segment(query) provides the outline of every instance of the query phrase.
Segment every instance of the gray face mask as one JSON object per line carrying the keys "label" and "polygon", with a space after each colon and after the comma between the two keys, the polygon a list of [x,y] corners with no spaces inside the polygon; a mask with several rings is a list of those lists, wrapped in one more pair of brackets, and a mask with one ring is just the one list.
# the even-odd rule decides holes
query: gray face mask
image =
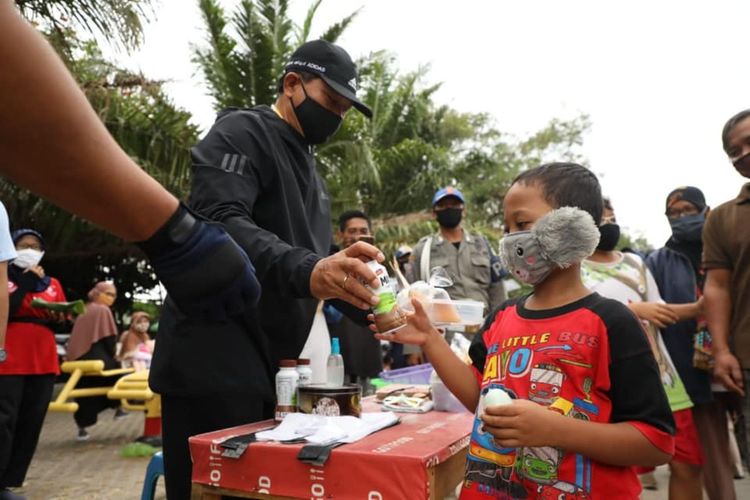
{"label": "gray face mask", "polygon": [[515,278],[532,285],[540,283],[558,266],[547,258],[539,244],[537,236],[531,231],[521,231],[505,235],[501,242],[501,257],[505,266]]}

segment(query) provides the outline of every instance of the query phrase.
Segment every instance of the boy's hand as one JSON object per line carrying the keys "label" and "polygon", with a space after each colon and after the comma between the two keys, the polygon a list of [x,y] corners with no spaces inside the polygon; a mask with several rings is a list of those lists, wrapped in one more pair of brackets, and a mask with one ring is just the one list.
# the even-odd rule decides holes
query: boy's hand
{"label": "boy's hand", "polygon": [[487,406],[480,417],[484,423],[484,429],[495,437],[495,441],[505,448],[554,446],[557,435],[557,424],[562,416],[530,400],[516,399],[511,404],[498,406]]}
{"label": "boy's hand", "polygon": [[[431,340],[440,338],[440,334],[430,321],[421,303],[416,299],[412,299],[412,304],[416,312],[407,315],[407,325],[391,334],[380,334],[374,324],[370,324],[370,329],[375,333],[375,337],[381,340],[393,341],[404,344],[424,345]],[[371,313],[368,317],[368,321],[374,321],[374,317]]]}
{"label": "boy's hand", "polygon": [[636,303],[634,302],[627,305],[636,316],[642,320],[648,321],[659,328],[664,328],[677,322],[679,318],[677,315],[668,305],[655,302],[646,302]]}

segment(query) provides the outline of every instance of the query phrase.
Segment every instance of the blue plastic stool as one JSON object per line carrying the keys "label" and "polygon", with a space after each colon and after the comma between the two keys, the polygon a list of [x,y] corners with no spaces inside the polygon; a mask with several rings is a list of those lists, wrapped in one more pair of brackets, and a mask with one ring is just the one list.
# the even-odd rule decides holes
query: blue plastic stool
{"label": "blue plastic stool", "polygon": [[163,453],[160,451],[153,455],[148,465],[142,491],[141,500],[153,500],[157,483],[159,476],[163,476],[165,474],[164,470]]}

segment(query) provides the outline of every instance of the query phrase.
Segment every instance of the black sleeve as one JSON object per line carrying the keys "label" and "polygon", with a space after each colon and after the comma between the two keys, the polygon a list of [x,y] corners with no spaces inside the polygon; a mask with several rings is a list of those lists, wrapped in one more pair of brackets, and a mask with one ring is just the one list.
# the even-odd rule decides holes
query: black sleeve
{"label": "black sleeve", "polygon": [[660,373],[645,332],[640,322],[626,306],[613,300],[604,299],[599,305],[596,312],[603,320],[607,328],[610,350],[610,398],[612,402],[611,422],[637,421],[646,423],[662,431],[674,434],[675,424],[666,394],[662,385]]}
{"label": "black sleeve", "polygon": [[17,287],[9,296],[9,320],[11,320],[15,317],[23,302],[26,295],[34,290],[39,280],[35,274],[31,272],[24,273],[14,273],[12,278]]}
{"label": "black sleeve", "polygon": [[483,338],[485,333],[494,322],[499,312],[521,300],[517,298],[507,300],[488,314],[483,324],[478,332],[473,337],[469,350],[469,356],[473,365],[480,373],[484,373],[484,365],[487,354],[487,348]]}
{"label": "black sleeve", "polygon": [[331,299],[326,301],[326,303],[330,304],[342,313],[353,322],[359,326],[368,327],[371,323],[367,320],[367,316],[372,311],[368,310],[363,310],[349,303],[339,299]]}
{"label": "black sleeve", "polygon": [[277,174],[275,162],[264,127],[259,118],[248,112],[233,112],[219,120],[200,143],[192,149],[193,165],[193,178],[190,206],[209,219],[223,223],[227,231],[245,251],[254,265],[258,279],[265,284],[271,283],[274,288],[296,297],[310,297],[309,281],[313,267],[321,257],[304,248],[291,246],[273,233],[258,226],[253,219],[254,205],[274,181]]}

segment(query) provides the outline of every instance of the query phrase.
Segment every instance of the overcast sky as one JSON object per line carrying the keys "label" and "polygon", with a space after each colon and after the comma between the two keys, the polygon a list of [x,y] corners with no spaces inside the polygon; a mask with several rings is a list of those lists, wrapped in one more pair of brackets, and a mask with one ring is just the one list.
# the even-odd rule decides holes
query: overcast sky
{"label": "overcast sky", "polygon": [[[661,246],[670,233],[664,214],[664,199],[670,190],[685,183],[701,187],[712,207],[737,195],[743,182],[721,151],[720,131],[725,121],[734,113],[750,106],[750,67],[747,63],[749,1],[633,1],[627,2],[553,1],[324,0],[313,27],[313,37],[360,6],[364,9],[339,41],[355,58],[383,48],[396,54],[404,71],[430,63],[429,83],[444,82],[435,99],[460,111],[490,113],[499,129],[522,138],[544,126],[552,118],[572,118],[584,112],[591,117],[592,129],[585,139],[582,151],[603,184],[604,192],[612,198],[620,224],[632,232],[642,232],[653,245]],[[130,68],[142,70],[148,77],[170,80],[167,90],[177,103],[193,113],[195,122],[205,131],[213,121],[214,114],[205,87],[190,61],[191,45],[205,40],[196,0],[160,0],[153,22],[146,28],[144,47],[131,57],[120,57]],[[292,19],[302,21],[310,1],[292,0]],[[222,3],[231,9],[237,2],[226,0]]]}

